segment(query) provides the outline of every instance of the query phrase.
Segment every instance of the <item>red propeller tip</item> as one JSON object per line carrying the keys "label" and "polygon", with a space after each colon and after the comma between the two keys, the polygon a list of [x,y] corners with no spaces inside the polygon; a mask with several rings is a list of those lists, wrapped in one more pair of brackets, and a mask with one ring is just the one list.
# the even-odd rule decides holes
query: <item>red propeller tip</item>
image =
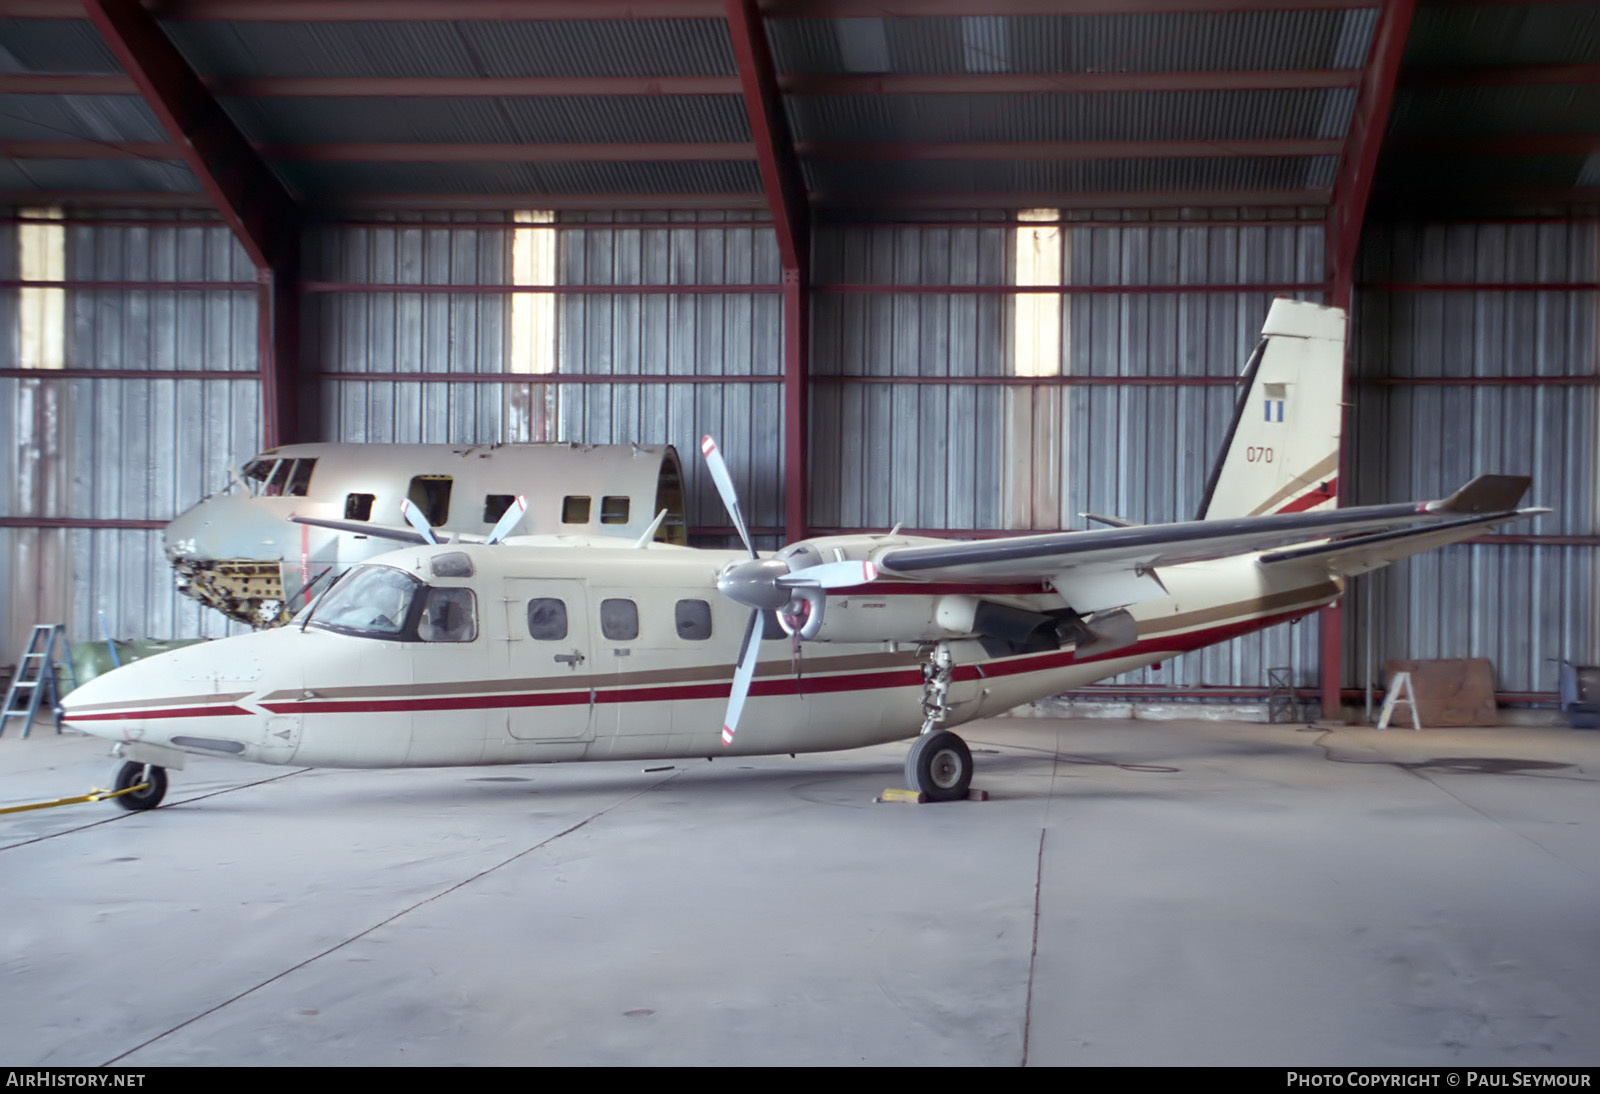
{"label": "red propeller tip", "polygon": [[731,745],[733,738],[733,731],[724,725],[722,733],[722,738],[724,745]]}

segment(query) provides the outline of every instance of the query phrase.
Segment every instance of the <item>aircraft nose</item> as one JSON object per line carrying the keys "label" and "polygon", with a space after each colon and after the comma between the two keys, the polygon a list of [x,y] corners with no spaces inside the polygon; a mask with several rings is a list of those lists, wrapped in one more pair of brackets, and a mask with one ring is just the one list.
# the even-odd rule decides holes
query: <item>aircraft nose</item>
{"label": "aircraft nose", "polygon": [[284,526],[281,515],[268,511],[256,498],[227,494],[209,498],[174,518],[166,527],[164,535],[165,551],[170,561],[210,561],[219,559],[277,557]]}
{"label": "aircraft nose", "polygon": [[260,746],[265,719],[249,698],[262,685],[267,661],[255,634],[232,639],[196,644],[134,662],[83,683],[62,699],[63,722],[76,730],[118,741],[144,742],[238,756]]}

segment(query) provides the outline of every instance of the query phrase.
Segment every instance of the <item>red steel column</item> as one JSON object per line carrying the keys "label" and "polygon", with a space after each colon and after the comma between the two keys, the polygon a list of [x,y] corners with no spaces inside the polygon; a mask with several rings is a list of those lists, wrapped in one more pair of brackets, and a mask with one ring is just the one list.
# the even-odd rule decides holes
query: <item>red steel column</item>
{"label": "red steel column", "polygon": [[263,443],[268,446],[297,438],[298,280],[301,218],[295,201],[232,121],[139,0],[82,0],[82,7],[168,135],[176,153],[188,167],[257,268],[259,280]]}
{"label": "red steel column", "polygon": [[[1328,259],[1333,289],[1331,303],[1350,312],[1354,269],[1364,218],[1416,0],[1385,0],[1380,12],[1335,187],[1327,237]],[[1337,604],[1319,612],[1320,648],[1320,696],[1324,717],[1333,717],[1341,705],[1343,606]],[[1350,467],[1341,443],[1341,466],[1336,488],[1342,495]],[[1344,389],[1348,389],[1348,335]]]}
{"label": "red steel column", "polygon": [[809,257],[810,231],[809,206],[798,159],[788,128],[775,71],[757,0],[726,0],[725,10],[758,165],[783,265],[785,534],[789,542],[805,537],[807,517],[807,389],[808,383],[807,332],[810,276]]}

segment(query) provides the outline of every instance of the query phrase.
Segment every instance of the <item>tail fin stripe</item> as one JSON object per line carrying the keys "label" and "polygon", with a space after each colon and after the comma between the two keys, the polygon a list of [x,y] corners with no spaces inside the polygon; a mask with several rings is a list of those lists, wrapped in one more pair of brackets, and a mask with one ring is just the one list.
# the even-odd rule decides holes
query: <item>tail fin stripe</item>
{"label": "tail fin stripe", "polygon": [[1336,497],[1337,493],[1338,479],[1334,478],[1318,484],[1311,490],[1274,511],[1279,514],[1301,512]]}

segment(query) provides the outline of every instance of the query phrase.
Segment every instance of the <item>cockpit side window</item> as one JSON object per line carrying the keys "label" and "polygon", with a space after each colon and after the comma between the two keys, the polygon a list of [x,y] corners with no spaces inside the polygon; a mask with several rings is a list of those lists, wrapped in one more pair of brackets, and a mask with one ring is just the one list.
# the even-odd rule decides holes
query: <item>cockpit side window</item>
{"label": "cockpit side window", "polygon": [[283,460],[278,463],[267,483],[264,493],[268,496],[281,496],[285,494],[290,471],[296,461],[290,460]]}
{"label": "cockpit side window", "polygon": [[429,588],[417,629],[418,637],[425,642],[471,642],[477,638],[476,604],[473,590],[465,588]]}
{"label": "cockpit side window", "polygon": [[265,485],[271,478],[278,461],[272,458],[261,458],[250,462],[243,468],[243,477],[247,483],[252,496],[260,496],[263,492]]}
{"label": "cockpit side window", "polygon": [[294,463],[293,469],[289,477],[287,492],[289,496],[304,497],[308,495],[310,480],[317,461],[313,459],[300,459]]}

